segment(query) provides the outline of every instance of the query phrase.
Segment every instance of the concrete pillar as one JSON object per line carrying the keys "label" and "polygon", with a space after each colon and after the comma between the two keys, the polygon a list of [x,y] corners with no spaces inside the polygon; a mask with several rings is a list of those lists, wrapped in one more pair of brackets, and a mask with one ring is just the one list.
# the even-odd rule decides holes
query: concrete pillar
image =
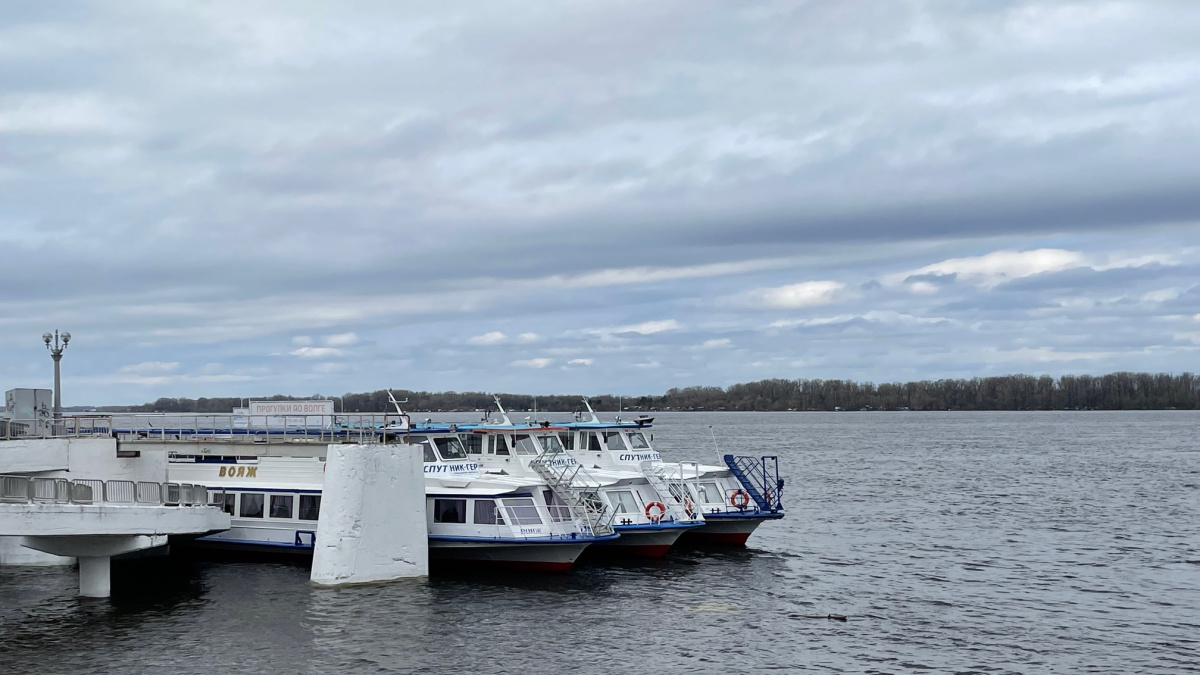
{"label": "concrete pillar", "polygon": [[56,555],[67,554],[75,556],[79,561],[79,596],[105,598],[111,595],[110,569],[112,556],[140,551],[167,544],[167,537],[163,535],[80,535],[76,536],[27,536],[22,538],[25,546]]}
{"label": "concrete pillar", "polygon": [[428,575],[428,536],[426,519],[423,457],[418,445],[338,445],[329,445],[310,580],[322,586],[384,581]]}
{"label": "concrete pillar", "polygon": [[79,558],[79,593],[80,597],[106,598],[111,595],[111,577],[110,572],[111,558],[107,556],[86,556]]}

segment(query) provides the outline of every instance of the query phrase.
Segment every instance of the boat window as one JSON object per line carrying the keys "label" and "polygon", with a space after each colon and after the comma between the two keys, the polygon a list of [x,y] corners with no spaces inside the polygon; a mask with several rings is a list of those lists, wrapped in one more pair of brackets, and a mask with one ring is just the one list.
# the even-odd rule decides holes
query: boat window
{"label": "boat window", "polygon": [[319,515],[321,500],[321,495],[299,495],[299,511],[298,518],[301,520],[307,520],[314,521],[319,519]]}
{"label": "boat window", "polygon": [[574,446],[575,434],[571,432],[560,432],[559,435],[560,441],[566,450],[573,450]]}
{"label": "boat window", "polygon": [[533,499],[529,498],[511,498],[502,500],[502,501],[508,512],[509,519],[514,523],[521,525],[532,525],[541,524],[542,520]]}
{"label": "boat window", "polygon": [[466,523],[466,499],[434,499],[434,523]]}
{"label": "boat window", "polygon": [[631,491],[618,490],[606,492],[616,513],[626,513],[633,514],[638,513],[639,509],[636,499]]}
{"label": "boat window", "polygon": [[433,442],[426,438],[421,436],[421,440],[413,440],[412,443],[421,445],[423,455],[423,461],[426,463],[434,463],[438,461],[434,448]]}
{"label": "boat window", "polygon": [[240,516],[247,518],[263,518],[264,495],[259,493],[242,493],[240,497]]}
{"label": "boat window", "polygon": [[544,435],[539,437],[540,440],[545,450],[549,452],[563,452],[563,446],[557,435]]}
{"label": "boat window", "polygon": [[478,455],[483,453],[483,437],[479,434],[464,434],[460,436],[468,454],[474,454]]}
{"label": "boat window", "polygon": [[226,513],[232,516],[235,512],[236,493],[218,492],[210,492],[210,505],[220,508]]}
{"label": "boat window", "polygon": [[650,445],[646,442],[645,438],[641,432],[631,432],[627,434],[630,446],[634,450],[649,449]]}
{"label": "boat window", "polygon": [[571,515],[569,507],[561,497],[551,490],[544,490],[543,495],[549,511],[551,518],[554,522],[562,522],[571,520]]}
{"label": "boat window", "polygon": [[604,432],[604,441],[610,451],[621,451],[626,449],[622,438],[623,434],[620,432]]}
{"label": "boat window", "polygon": [[587,450],[592,451],[599,452],[603,450],[599,437],[597,433],[586,433],[587,441]]}
{"label": "boat window", "polygon": [[282,518],[289,519],[293,518],[293,508],[294,498],[290,495],[270,495],[270,518]]}
{"label": "boat window", "polygon": [[688,496],[685,487],[679,483],[671,482],[668,485],[669,492],[676,501],[682,503]]}
{"label": "boat window", "polygon": [[540,450],[530,435],[514,435],[514,449],[517,454],[524,455],[534,455],[539,454]]}
{"label": "boat window", "polygon": [[473,522],[476,524],[494,524],[505,525],[504,520],[493,500],[484,500],[480,499],[474,501],[474,518]]}
{"label": "boat window", "polygon": [[711,482],[704,482],[697,485],[697,495],[700,501],[706,503],[720,503],[724,502],[722,493],[715,483]]}
{"label": "boat window", "polygon": [[493,440],[494,453],[497,455],[509,455],[510,453],[506,443],[504,434],[495,434],[492,436]]}
{"label": "boat window", "polygon": [[443,437],[434,439],[437,445],[438,453],[444,460],[455,460],[466,459],[467,455],[466,451],[457,438],[451,437]]}

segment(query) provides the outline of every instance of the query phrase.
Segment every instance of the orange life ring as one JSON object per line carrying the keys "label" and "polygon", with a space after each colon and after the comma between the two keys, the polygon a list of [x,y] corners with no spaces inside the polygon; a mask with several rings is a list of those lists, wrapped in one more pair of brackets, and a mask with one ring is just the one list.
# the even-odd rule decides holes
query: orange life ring
{"label": "orange life ring", "polygon": [[[658,522],[666,515],[667,511],[666,507],[662,502],[654,501],[646,504],[645,511],[646,517],[656,524]],[[651,508],[657,508],[660,512],[656,515],[651,515]]]}
{"label": "orange life ring", "polygon": [[741,509],[749,505],[750,501],[750,496],[746,491],[739,489],[732,494],[730,498],[730,504],[735,507]]}

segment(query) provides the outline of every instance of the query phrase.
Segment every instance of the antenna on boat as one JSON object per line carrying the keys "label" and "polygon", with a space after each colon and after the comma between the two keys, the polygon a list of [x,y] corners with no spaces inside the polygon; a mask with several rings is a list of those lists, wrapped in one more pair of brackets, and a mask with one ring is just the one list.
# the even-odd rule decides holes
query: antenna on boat
{"label": "antenna on boat", "polygon": [[721,453],[715,436],[715,432],[712,425],[708,426],[716,454],[719,459],[721,457]]}
{"label": "antenna on boat", "polygon": [[493,395],[493,398],[496,405],[501,416],[504,425],[512,426],[512,422],[507,413],[503,407],[498,395]]}
{"label": "antenna on boat", "polygon": [[[400,419],[400,428],[406,430],[410,429],[410,422],[409,415],[402,409],[400,404],[409,402],[407,398],[402,401],[398,401],[395,397],[392,391],[388,388],[387,392],[390,403],[393,405]],[[385,424],[386,422],[386,415],[385,417]]]}
{"label": "antenna on boat", "polygon": [[591,405],[589,398],[585,396],[583,399],[583,403],[591,417],[591,422],[598,423],[599,419]]}

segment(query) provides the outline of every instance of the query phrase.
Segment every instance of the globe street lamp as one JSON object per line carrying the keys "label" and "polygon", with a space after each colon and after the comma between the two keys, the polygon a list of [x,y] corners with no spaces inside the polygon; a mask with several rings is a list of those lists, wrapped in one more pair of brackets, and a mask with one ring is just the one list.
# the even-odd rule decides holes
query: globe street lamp
{"label": "globe street lamp", "polygon": [[48,332],[43,334],[42,338],[50,352],[54,363],[54,420],[62,420],[61,394],[60,363],[63,351],[66,349],[71,337],[70,333],[65,331],[61,333],[61,345],[59,333],[57,329],[53,335]]}

